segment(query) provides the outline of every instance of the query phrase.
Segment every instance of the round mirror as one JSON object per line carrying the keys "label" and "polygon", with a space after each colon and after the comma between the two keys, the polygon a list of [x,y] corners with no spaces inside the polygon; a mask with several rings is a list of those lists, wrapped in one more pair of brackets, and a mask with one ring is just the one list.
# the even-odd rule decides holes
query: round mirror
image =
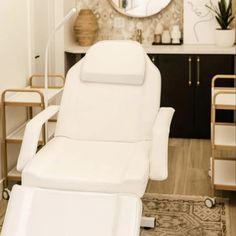
{"label": "round mirror", "polygon": [[159,12],[169,4],[171,0],[109,0],[113,7],[119,12],[128,16],[135,17],[147,17],[155,14]]}

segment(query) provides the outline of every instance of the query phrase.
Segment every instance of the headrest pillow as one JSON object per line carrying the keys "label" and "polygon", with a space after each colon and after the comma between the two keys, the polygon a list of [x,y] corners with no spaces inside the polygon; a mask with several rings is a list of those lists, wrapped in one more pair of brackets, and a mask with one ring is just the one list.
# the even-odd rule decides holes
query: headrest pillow
{"label": "headrest pillow", "polygon": [[101,41],[92,46],[87,52],[83,60],[81,67],[81,73],[80,77],[83,82],[110,83],[111,84],[120,84],[139,85],[143,84],[145,76],[145,64],[146,54],[142,46],[138,43],[134,41],[124,40],[111,40],[109,41]]}

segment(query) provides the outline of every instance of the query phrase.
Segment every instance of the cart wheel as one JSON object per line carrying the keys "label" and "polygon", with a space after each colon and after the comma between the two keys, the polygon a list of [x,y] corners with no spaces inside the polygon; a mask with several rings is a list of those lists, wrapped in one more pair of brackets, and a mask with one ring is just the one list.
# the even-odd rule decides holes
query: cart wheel
{"label": "cart wheel", "polygon": [[9,200],[10,196],[10,190],[7,188],[5,188],[2,193],[2,198],[5,200]]}
{"label": "cart wheel", "polygon": [[206,197],[204,201],[206,207],[211,208],[212,208],[216,205],[216,201],[215,198]]}

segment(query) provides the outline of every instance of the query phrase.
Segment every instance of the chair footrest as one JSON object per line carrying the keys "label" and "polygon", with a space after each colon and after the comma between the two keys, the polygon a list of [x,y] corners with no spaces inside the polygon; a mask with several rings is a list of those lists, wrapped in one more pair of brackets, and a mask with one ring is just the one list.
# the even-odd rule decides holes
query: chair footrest
{"label": "chair footrest", "polygon": [[70,191],[64,191],[44,189],[15,185],[12,190],[1,234],[1,236],[43,236],[50,236],[54,235],[59,236],[69,235],[104,236],[138,236],[139,232],[142,209],[142,204],[140,198],[132,195],[118,194],[94,193]]}

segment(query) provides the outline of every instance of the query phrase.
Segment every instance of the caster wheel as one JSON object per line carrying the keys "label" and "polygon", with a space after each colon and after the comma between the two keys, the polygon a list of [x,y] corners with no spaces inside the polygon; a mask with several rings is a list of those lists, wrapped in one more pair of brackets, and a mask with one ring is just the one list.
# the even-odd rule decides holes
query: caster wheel
{"label": "caster wheel", "polygon": [[10,190],[6,188],[5,188],[2,193],[2,198],[5,200],[9,200],[10,196]]}
{"label": "caster wheel", "polygon": [[206,207],[211,208],[212,208],[216,205],[216,201],[215,198],[206,197],[204,201]]}

